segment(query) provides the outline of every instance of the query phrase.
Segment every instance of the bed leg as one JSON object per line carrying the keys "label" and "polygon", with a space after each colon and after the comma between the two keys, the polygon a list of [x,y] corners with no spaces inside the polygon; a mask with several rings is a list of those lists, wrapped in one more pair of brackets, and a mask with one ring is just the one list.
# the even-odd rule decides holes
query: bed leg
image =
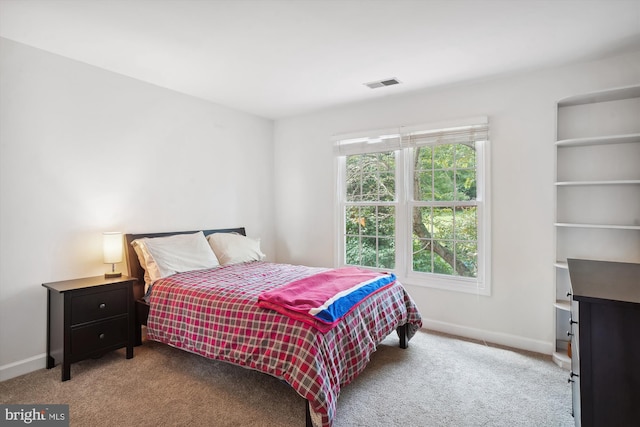
{"label": "bed leg", "polygon": [[135,330],[134,329],[135,341],[133,345],[138,346],[142,345],[142,325],[136,321]]}
{"label": "bed leg", "polygon": [[312,424],[310,409],[309,402],[306,398],[305,400],[305,411],[306,423],[306,427],[313,427],[313,422]]}
{"label": "bed leg", "polygon": [[408,324],[405,324],[398,327],[397,331],[400,341],[399,347],[403,349],[409,348],[408,347]]}
{"label": "bed leg", "polygon": [[135,346],[140,346],[142,343],[142,326],[145,325],[146,327],[150,309],[148,304],[142,300],[136,300],[135,303],[135,329],[134,333],[135,337]]}

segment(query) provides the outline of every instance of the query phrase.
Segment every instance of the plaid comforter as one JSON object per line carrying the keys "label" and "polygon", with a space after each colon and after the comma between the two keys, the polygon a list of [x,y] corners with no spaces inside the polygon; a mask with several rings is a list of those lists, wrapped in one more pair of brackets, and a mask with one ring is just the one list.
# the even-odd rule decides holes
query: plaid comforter
{"label": "plaid comforter", "polygon": [[150,312],[147,324],[147,337],[209,358],[224,361],[263,372],[285,381],[307,400],[315,416],[321,416],[323,426],[331,426],[341,386],[348,384],[364,369],[379,342],[401,325],[409,322],[409,338],[421,325],[421,317],[414,303],[401,285],[396,283],[364,301],[334,328],[324,334],[310,326],[272,310],[257,307],[258,295],[262,292],[326,270],[325,269],[261,262],[251,262],[176,274],[154,283],[150,298]]}

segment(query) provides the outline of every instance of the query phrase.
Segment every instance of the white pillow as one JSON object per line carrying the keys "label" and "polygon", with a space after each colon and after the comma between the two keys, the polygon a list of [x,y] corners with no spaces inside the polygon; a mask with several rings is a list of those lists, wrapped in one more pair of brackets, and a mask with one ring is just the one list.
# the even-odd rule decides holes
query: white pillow
{"label": "white pillow", "polygon": [[[134,249],[138,259],[140,265],[144,270],[145,293],[152,282],[150,277],[149,268],[146,259],[150,257],[150,256],[144,247],[144,244],[140,241],[143,239],[137,239],[131,242],[131,244]],[[155,267],[155,262],[153,262],[153,266]]]}
{"label": "white pillow", "polygon": [[211,248],[222,265],[232,264],[253,261],[259,261],[264,259],[265,255],[260,249],[260,239],[254,239],[235,233],[214,233],[206,237]]}
{"label": "white pillow", "polygon": [[[208,244],[202,231],[191,234],[181,234],[164,237],[135,239],[132,243],[140,259],[140,253],[144,259],[144,264],[140,263],[145,269],[145,283],[150,284],[161,278],[167,277],[176,273],[187,271],[212,268],[221,265]],[[147,272],[149,276],[147,283]]]}

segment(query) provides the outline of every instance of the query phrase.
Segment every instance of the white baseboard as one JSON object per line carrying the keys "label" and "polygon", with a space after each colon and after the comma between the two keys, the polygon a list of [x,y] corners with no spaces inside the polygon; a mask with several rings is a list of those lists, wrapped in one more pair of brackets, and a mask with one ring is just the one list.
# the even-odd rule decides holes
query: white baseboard
{"label": "white baseboard", "polygon": [[46,352],[23,360],[0,366],[0,381],[3,381],[47,367],[46,366]]}
{"label": "white baseboard", "polygon": [[467,338],[488,342],[500,345],[533,352],[551,355],[555,349],[554,344],[550,342],[541,341],[503,333],[490,331],[474,328],[433,320],[422,318],[423,328]]}

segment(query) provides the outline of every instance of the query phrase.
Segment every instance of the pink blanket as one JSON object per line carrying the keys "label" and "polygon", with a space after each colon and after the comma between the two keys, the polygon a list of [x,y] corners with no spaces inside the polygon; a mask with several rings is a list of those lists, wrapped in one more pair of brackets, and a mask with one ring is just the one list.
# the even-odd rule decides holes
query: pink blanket
{"label": "pink blanket", "polygon": [[295,319],[302,321],[314,327],[324,333],[331,329],[346,315],[368,297],[395,283],[396,278],[394,274],[377,272],[354,267],[345,267],[316,274],[290,283],[284,286],[261,293],[258,298],[258,307],[271,309]]}

